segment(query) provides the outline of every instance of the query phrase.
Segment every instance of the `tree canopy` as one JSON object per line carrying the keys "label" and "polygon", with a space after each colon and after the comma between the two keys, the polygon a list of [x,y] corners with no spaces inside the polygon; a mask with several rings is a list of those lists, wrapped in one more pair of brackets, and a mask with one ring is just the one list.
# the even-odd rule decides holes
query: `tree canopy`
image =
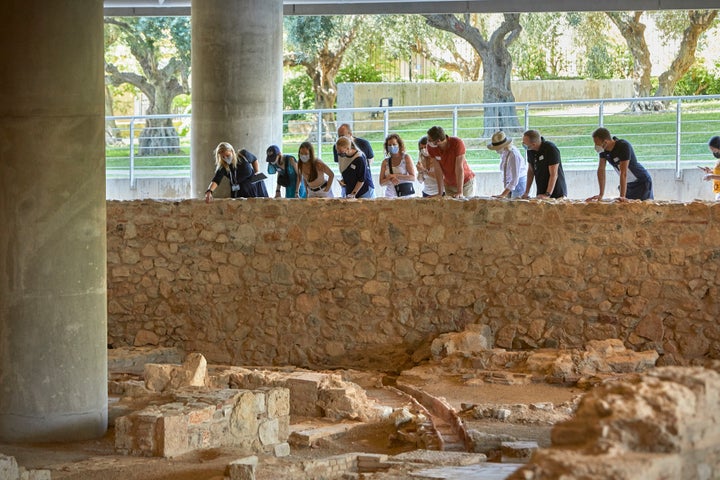
{"label": "tree canopy", "polygon": [[[116,66],[106,54],[105,68],[107,84],[117,86],[128,83],[141,91],[148,101],[147,114],[164,114],[171,113],[172,100],[180,94],[189,93],[190,59],[191,42],[189,17],[105,17],[106,44],[118,42],[128,47],[138,67],[134,70],[128,69],[128,65]],[[151,155],[167,153],[177,153],[179,146],[179,140],[170,120],[150,119],[141,135],[140,153]]]}

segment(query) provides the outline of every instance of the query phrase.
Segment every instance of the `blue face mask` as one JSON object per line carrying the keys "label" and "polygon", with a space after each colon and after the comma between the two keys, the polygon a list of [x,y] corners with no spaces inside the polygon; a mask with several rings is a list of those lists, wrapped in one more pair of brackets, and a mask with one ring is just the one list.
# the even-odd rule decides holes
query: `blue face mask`
{"label": "blue face mask", "polygon": [[399,153],[399,145],[390,145],[389,148],[389,153],[394,155],[395,154]]}
{"label": "blue face mask", "polygon": [[232,157],[230,156],[227,156],[223,157],[223,159],[227,164],[231,164],[232,162]]}

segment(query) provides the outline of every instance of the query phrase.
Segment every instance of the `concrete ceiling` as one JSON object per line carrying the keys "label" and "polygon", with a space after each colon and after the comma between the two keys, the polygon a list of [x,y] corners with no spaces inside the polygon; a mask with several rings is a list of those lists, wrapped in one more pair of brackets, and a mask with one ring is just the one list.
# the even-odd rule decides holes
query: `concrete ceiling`
{"label": "concrete ceiling", "polygon": [[[720,0],[606,0],[602,2],[594,2],[587,0],[504,0],[500,2],[496,0],[364,0],[343,0],[337,1],[315,0],[284,0],[284,15],[382,14],[473,13],[583,11],[661,10],[686,9],[720,9]],[[189,16],[191,0],[104,0],[105,16]]]}

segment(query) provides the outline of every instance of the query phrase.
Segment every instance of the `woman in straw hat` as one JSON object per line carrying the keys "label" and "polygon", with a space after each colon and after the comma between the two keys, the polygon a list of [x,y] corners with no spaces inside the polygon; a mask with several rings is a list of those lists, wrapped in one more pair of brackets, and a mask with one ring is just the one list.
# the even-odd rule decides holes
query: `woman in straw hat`
{"label": "woman in straw hat", "polygon": [[512,139],[506,136],[503,131],[498,131],[491,137],[491,142],[487,144],[487,148],[495,151],[501,156],[500,169],[503,174],[503,180],[504,190],[499,195],[495,195],[496,198],[504,198],[509,196],[512,198],[519,198],[525,193],[527,178],[527,164],[517,148],[512,143]]}

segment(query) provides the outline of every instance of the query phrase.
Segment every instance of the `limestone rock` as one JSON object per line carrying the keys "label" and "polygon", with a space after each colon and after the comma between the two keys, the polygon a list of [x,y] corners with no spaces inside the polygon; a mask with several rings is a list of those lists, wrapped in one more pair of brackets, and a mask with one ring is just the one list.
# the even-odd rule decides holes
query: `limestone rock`
{"label": "limestone rock", "polygon": [[[628,379],[601,384],[583,397],[572,420],[557,424],[552,431],[552,449],[536,451],[529,465],[520,469],[508,478],[515,480],[574,479],[594,480],[607,479],[678,479],[719,478],[720,472],[720,373],[701,368],[662,367]],[[611,346],[605,353],[617,352],[617,348]]]}
{"label": "limestone rock", "polygon": [[441,335],[432,342],[431,347],[431,353],[436,358],[451,355],[457,352],[468,354],[472,354],[492,349],[493,347],[493,340],[491,330],[486,325],[485,328],[479,328],[456,333],[449,333]]}
{"label": "limestone rock", "polygon": [[207,362],[203,355],[199,353],[192,353],[187,356],[185,362],[181,365],[157,364],[146,364],[144,376],[145,380],[145,385],[148,390],[156,392],[162,392],[168,390],[176,390],[180,388],[189,386],[196,387],[200,387],[205,386],[207,374]]}

